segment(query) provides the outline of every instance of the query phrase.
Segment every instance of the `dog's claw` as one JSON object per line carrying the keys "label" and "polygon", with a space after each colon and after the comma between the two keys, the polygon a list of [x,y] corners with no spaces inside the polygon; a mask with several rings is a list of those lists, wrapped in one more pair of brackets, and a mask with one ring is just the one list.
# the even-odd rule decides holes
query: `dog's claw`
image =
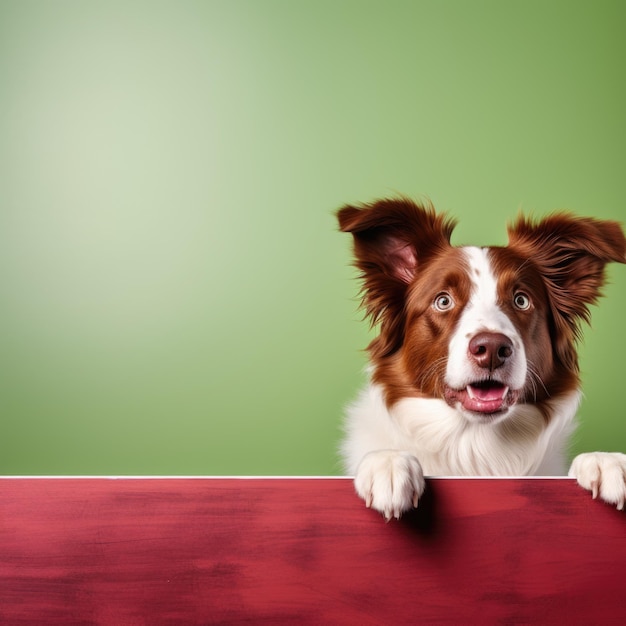
{"label": "dog's claw", "polygon": [[594,452],[580,454],[573,460],[568,476],[576,478],[580,486],[591,492],[593,499],[598,499],[613,505],[619,510],[624,510],[626,499],[626,455],[619,453]]}
{"label": "dog's claw", "polygon": [[354,483],[357,494],[364,500],[367,507],[379,511],[387,521],[400,518],[404,512],[416,507],[420,495],[423,491],[425,484],[422,469],[416,457],[407,452],[392,450],[382,450],[368,453],[361,462],[357,469]]}

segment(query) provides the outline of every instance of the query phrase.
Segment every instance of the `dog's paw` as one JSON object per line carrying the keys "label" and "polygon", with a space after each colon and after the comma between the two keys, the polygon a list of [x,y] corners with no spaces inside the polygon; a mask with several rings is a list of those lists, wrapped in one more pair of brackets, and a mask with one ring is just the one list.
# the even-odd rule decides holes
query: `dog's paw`
{"label": "dog's paw", "polygon": [[354,483],[357,494],[365,501],[367,508],[371,507],[384,515],[385,519],[389,520],[393,517],[399,519],[402,514],[408,510],[416,507],[425,487],[425,483],[421,466],[417,458],[408,452],[393,450],[381,450],[368,453],[362,460],[357,469]]}
{"label": "dog's paw", "polygon": [[594,452],[577,455],[572,463],[568,475],[577,479],[579,485],[592,492],[594,500],[599,495],[602,500],[615,506],[620,510],[624,509],[626,498],[626,455],[618,453]]}

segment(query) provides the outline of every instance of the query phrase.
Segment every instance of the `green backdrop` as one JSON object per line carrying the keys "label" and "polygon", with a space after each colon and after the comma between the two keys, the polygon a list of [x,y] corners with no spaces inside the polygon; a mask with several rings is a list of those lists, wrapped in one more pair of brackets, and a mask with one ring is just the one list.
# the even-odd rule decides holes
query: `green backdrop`
{"label": "green backdrop", "polygon": [[[626,221],[624,193],[626,129],[626,3],[619,1],[344,1],[338,0],[118,1],[0,1],[0,401],[1,405],[0,474],[339,474],[336,452],[342,409],[361,385],[369,332],[359,313],[347,235],[338,234],[332,212],[341,205],[396,193],[427,197],[460,219],[454,243],[504,244],[506,222],[522,208],[540,215],[557,208]],[[572,450],[626,449],[623,403],[625,337],[626,267],[614,266],[602,305],[594,309],[581,357],[586,396]]]}

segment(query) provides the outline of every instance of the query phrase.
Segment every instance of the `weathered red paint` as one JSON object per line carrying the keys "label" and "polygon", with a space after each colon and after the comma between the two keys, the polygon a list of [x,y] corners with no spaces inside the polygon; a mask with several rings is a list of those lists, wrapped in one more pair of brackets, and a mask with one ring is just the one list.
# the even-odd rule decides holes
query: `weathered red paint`
{"label": "weathered red paint", "polygon": [[0,624],[210,624],[214,623],[331,624],[449,623],[454,624],[622,624],[626,611],[623,568],[626,560],[626,519],[624,514],[592,498],[568,479],[430,479],[418,511],[390,523],[363,507],[348,479],[4,479],[0,479]]}

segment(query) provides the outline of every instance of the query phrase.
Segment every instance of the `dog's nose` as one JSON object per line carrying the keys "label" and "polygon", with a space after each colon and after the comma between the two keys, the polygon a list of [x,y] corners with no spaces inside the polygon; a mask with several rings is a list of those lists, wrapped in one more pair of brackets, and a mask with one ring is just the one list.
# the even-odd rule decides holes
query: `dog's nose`
{"label": "dog's nose", "polygon": [[502,366],[513,353],[513,345],[510,339],[506,336],[500,333],[483,332],[476,335],[470,340],[468,350],[470,358],[480,367],[492,371]]}

